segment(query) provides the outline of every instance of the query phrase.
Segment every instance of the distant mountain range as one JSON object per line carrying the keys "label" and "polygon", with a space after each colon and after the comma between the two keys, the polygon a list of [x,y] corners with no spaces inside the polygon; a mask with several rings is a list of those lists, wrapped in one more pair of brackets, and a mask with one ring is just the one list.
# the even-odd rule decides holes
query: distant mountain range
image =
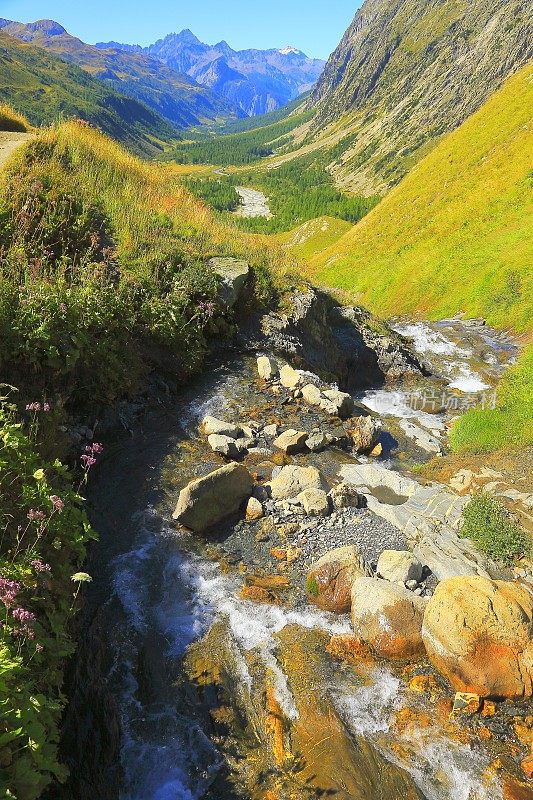
{"label": "distant mountain range", "polygon": [[176,142],[179,137],[178,130],[158,113],[137,100],[117,92],[113,86],[99,80],[80,68],[39,47],[24,43],[0,30],[0,103],[7,103],[23,114],[35,125],[48,125],[70,117],[78,117],[97,127],[139,155],[150,157],[162,152],[165,146]]}
{"label": "distant mountain range", "polygon": [[0,31],[23,42],[36,46],[80,67],[92,76],[124,95],[143,103],[180,129],[211,122],[218,119],[244,116],[232,104],[206,86],[202,86],[192,78],[165,65],[155,58],[135,50],[101,49],[91,46],[72,36],[59,23],[49,20],[42,20],[34,23],[26,24],[0,19]]}
{"label": "distant mountain range", "polygon": [[114,42],[99,43],[95,46],[106,51],[110,48],[127,53],[143,54],[154,58],[180,73],[185,73],[202,85],[211,89],[218,95],[225,98],[247,117],[272,111],[312,88],[322,72],[325,64],[323,60],[310,58],[297,48],[290,46],[279,49],[260,50],[254,49],[235,51],[224,40],[213,46],[202,43],[190,30],[186,29],[178,33],[171,34],[144,49],[139,46]]}

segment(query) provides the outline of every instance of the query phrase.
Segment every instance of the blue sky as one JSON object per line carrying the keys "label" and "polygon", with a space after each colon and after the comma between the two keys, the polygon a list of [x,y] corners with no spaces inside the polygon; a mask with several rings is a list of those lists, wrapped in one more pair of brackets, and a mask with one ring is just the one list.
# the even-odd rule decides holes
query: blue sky
{"label": "blue sky", "polygon": [[111,40],[147,45],[168,33],[190,28],[202,41],[213,44],[224,38],[234,49],[280,47],[290,43],[312,56],[326,58],[335,47],[354,16],[361,0],[259,0],[152,0],[145,2],[126,0],[0,0],[0,17],[26,22],[44,18],[54,19],[64,25],[69,32],[90,43]]}

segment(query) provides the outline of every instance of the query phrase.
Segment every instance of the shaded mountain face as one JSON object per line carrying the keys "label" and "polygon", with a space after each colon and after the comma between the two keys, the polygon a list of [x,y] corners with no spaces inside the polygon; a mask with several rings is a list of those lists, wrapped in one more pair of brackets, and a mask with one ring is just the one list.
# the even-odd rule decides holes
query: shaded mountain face
{"label": "shaded mountain face", "polygon": [[156,111],[180,129],[224,118],[236,118],[245,115],[227,100],[211,91],[208,84],[202,86],[189,75],[182,74],[153,57],[134,47],[126,49],[109,47],[104,49],[91,46],[72,36],[60,24],[47,20],[24,24],[0,19],[0,28],[4,33],[47,50],[80,67],[96,78],[113,87],[125,95],[141,102]]}
{"label": "shaded mountain face", "polygon": [[178,137],[176,129],[160,115],[137,100],[119,93],[112,86],[107,85],[80,68],[39,47],[24,43],[5,33],[5,28],[0,25],[0,103],[6,102],[22,113],[35,125],[49,125],[60,119],[75,116],[95,125],[139,155],[152,157],[161,151],[165,143],[174,143]]}
{"label": "shaded mountain face", "polygon": [[343,142],[337,132],[336,159],[331,168],[339,185],[367,193],[382,191],[398,182],[411,166],[435,144],[439,137],[461,124],[514,72],[533,58],[533,36],[530,0],[366,0],[330,59],[308,103],[318,111],[313,123],[315,136],[324,137],[324,128],[342,119]]}
{"label": "shaded mountain face", "polygon": [[[202,85],[210,87],[235,105],[248,116],[265,113],[281,106],[310,89],[315,83],[322,71],[325,62],[319,59],[312,59],[297,49],[290,46],[279,50],[251,50],[235,51],[224,40],[213,46],[202,43],[189,29],[177,34],[170,34],[142,51],[178,71],[189,75]],[[126,50],[137,46],[98,43],[97,48],[106,48],[111,45]]]}

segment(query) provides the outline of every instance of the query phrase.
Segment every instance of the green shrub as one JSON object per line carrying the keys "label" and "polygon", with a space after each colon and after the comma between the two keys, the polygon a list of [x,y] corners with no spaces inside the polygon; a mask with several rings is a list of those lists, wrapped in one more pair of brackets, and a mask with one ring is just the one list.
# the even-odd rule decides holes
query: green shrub
{"label": "green shrub", "polygon": [[530,545],[527,535],[512,521],[503,505],[495,499],[486,494],[482,493],[473,497],[464,509],[464,524],[461,530],[461,535],[472,540],[481,551],[496,560],[510,565],[515,557],[524,553],[529,549]]}
{"label": "green shrub", "polygon": [[53,778],[63,781],[66,772],[57,759],[59,727],[64,700],[61,691],[63,664],[74,648],[66,629],[75,604],[75,587],[70,577],[84,560],[86,542],[94,536],[82,508],[82,499],[72,485],[72,477],[61,462],[45,463],[36,448],[37,414],[45,414],[44,403],[40,404],[41,411],[28,411],[25,423],[16,420],[12,411],[4,402],[0,407],[0,602],[3,624],[0,630],[0,797],[35,800]]}

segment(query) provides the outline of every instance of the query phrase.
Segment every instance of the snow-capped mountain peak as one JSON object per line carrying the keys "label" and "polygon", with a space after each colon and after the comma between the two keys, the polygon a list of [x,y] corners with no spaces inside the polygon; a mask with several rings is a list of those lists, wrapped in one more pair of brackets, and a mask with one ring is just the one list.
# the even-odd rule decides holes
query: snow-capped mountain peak
{"label": "snow-capped mountain peak", "polygon": [[302,51],[292,46],[286,46],[286,47],[279,49],[279,53],[283,55],[291,55],[289,54],[301,55]]}

